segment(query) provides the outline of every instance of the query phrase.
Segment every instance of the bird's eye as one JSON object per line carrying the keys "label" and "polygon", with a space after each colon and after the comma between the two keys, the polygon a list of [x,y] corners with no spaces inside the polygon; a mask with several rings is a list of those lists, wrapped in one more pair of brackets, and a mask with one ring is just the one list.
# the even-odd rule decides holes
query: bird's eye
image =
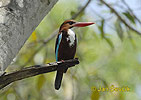
{"label": "bird's eye", "polygon": [[69,21],[71,22],[67,22],[71,25],[75,23],[76,22]]}

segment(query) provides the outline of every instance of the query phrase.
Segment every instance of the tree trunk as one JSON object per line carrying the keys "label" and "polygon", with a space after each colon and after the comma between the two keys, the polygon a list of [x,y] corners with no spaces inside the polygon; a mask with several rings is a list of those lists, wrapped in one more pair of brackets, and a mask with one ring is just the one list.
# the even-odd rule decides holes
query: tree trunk
{"label": "tree trunk", "polygon": [[59,0],[0,0],[0,72],[2,73],[8,66],[19,51],[24,44],[25,42],[41,21],[44,17],[51,9],[56,3]]}

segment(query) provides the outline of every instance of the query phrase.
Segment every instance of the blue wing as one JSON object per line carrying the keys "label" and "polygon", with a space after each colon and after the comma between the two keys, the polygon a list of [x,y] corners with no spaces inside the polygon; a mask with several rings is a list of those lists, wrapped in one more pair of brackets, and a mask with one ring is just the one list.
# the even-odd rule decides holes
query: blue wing
{"label": "blue wing", "polygon": [[55,52],[56,56],[56,61],[58,61],[58,53],[59,47],[62,37],[62,33],[58,35],[56,42]]}

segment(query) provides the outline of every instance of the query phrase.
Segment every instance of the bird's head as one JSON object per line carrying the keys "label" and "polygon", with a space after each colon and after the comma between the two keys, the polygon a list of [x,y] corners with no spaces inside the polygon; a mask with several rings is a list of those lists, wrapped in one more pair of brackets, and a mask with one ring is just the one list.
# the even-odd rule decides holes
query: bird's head
{"label": "bird's head", "polygon": [[60,27],[59,31],[61,32],[61,31],[70,29],[74,27],[83,27],[88,26],[96,23],[90,22],[77,22],[74,20],[67,20],[65,21],[64,21]]}

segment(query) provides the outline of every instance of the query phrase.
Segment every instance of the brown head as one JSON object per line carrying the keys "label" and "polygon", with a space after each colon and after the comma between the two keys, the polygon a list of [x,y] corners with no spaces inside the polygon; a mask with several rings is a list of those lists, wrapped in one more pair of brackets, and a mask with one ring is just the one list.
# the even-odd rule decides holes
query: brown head
{"label": "brown head", "polygon": [[61,32],[61,31],[70,29],[74,27],[83,27],[88,26],[96,23],[90,22],[77,22],[74,20],[67,20],[65,21],[64,21],[62,25],[60,27],[59,32]]}

